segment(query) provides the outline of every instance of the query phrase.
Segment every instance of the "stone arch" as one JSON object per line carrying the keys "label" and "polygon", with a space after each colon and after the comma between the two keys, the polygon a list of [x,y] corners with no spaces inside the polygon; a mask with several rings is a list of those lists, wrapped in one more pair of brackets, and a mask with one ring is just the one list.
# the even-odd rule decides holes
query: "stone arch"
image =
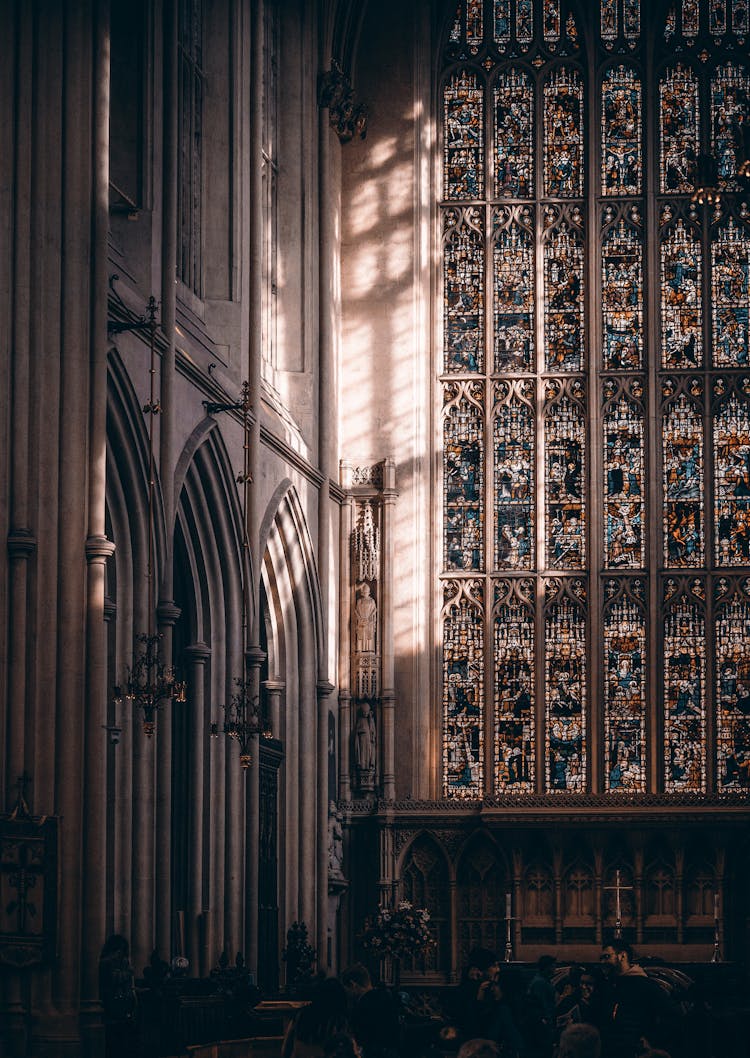
{"label": "stone arch", "polygon": [[450,969],[451,947],[450,923],[451,919],[449,865],[444,849],[433,835],[423,831],[414,837],[401,856],[398,874],[400,897],[410,902],[414,908],[425,908],[431,914],[430,926],[436,945],[426,954],[404,962],[403,968],[405,972],[414,971],[447,973]]}
{"label": "stone arch", "polygon": [[459,968],[467,965],[469,953],[474,948],[480,947],[489,949],[500,955],[505,945],[505,918],[506,894],[513,892],[508,860],[494,840],[486,832],[479,832],[468,841],[461,854],[457,866],[457,908],[458,928],[457,949]]}

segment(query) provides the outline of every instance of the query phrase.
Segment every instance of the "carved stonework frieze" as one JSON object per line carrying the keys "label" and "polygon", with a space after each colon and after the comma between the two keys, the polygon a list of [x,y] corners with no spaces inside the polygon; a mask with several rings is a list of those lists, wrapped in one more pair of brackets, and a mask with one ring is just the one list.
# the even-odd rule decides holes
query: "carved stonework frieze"
{"label": "carved stonework frieze", "polygon": [[397,858],[405,846],[414,838],[416,831],[412,829],[398,829],[393,831],[393,855]]}
{"label": "carved stonework frieze", "polygon": [[380,535],[377,522],[377,509],[374,501],[366,500],[355,504],[356,520],[352,536],[352,542],[355,580],[363,582],[373,581],[378,578],[380,562]]}
{"label": "carved stonework frieze", "polygon": [[456,830],[437,830],[435,833],[436,838],[440,841],[451,859],[455,859],[456,855],[466,839],[466,833]]}
{"label": "carved stonework frieze", "polygon": [[352,470],[351,479],[351,483],[353,487],[370,487],[374,489],[383,489],[384,473],[383,461],[374,464],[353,466]]}

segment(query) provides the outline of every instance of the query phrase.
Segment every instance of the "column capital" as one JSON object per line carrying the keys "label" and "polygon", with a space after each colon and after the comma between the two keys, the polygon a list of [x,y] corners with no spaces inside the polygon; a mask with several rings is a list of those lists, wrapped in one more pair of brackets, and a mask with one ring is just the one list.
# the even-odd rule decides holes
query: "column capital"
{"label": "column capital", "polygon": [[181,615],[182,611],[180,607],[172,600],[162,600],[158,603],[157,610],[157,619],[160,625],[174,626]]}
{"label": "column capital", "polygon": [[190,660],[198,664],[204,664],[210,659],[212,651],[208,645],[202,642],[197,642],[186,647],[184,652]]}
{"label": "column capital", "polygon": [[319,699],[328,698],[332,694],[336,687],[327,680],[319,680],[316,685],[317,695]]}
{"label": "column capital", "polygon": [[284,692],[286,685],[284,680],[268,679],[261,682],[261,685],[265,690],[271,694]]}
{"label": "column capital", "polygon": [[14,529],[8,534],[7,543],[8,551],[11,558],[26,558],[37,551],[37,540],[30,530],[26,529]]}
{"label": "column capital", "polygon": [[258,646],[251,646],[245,653],[245,660],[248,667],[259,669],[267,657],[267,653],[263,649]]}
{"label": "column capital", "polygon": [[105,622],[110,622],[116,618],[117,610],[117,603],[109,596],[105,596],[104,601],[104,618]]}
{"label": "column capital", "polygon": [[90,564],[96,561],[105,561],[115,553],[116,547],[115,543],[102,535],[94,535],[87,537],[85,545],[85,553],[87,562]]}

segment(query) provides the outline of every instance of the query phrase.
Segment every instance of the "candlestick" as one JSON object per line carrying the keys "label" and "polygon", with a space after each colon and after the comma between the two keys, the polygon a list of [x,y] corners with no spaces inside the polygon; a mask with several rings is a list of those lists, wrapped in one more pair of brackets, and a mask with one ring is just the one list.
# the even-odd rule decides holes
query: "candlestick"
{"label": "candlestick", "polygon": [[506,913],[505,917],[509,920],[511,917],[511,896],[510,892],[506,892],[505,897],[506,895]]}

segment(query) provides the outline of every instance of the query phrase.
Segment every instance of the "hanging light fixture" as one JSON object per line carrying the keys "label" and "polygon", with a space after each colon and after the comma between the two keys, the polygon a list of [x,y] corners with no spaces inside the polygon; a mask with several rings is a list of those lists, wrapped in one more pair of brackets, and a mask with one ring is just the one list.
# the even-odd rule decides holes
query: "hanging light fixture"
{"label": "hanging light fixture", "polygon": [[150,338],[150,399],[143,407],[143,412],[150,416],[148,435],[148,534],[147,567],[148,597],[147,602],[148,624],[147,631],[135,635],[136,647],[123,685],[114,687],[114,703],[119,706],[124,698],[142,712],[142,725],[145,735],[150,738],[155,731],[156,717],[159,708],[172,701],[184,702],[186,698],[186,684],[177,679],[174,667],[164,664],[161,647],[164,636],[155,630],[155,588],[154,583],[155,551],[155,486],[154,419],[162,410],[155,393],[156,353],[155,347],[157,302],[152,295],[148,302],[146,316],[135,322],[115,323],[110,325],[110,330],[117,333],[129,330],[148,330]]}
{"label": "hanging light fixture", "polygon": [[[250,470],[250,383],[246,381],[242,384],[241,399],[233,404],[205,403],[208,413],[235,410],[241,411],[243,424],[243,467],[236,480],[242,487],[242,565],[241,569],[242,589],[242,637],[243,661],[246,665],[249,648],[249,580],[250,558],[248,515],[249,511],[249,487],[252,481]],[[225,716],[222,728],[225,735],[236,741],[239,747],[241,768],[248,769],[252,762],[251,746],[253,736],[259,734],[262,727],[258,693],[254,693],[250,676],[245,670],[242,675],[233,679],[235,690],[228,703],[223,706]],[[213,722],[210,729],[212,737],[218,737],[220,724]]]}
{"label": "hanging light fixture", "polygon": [[706,205],[710,206],[718,204],[721,199],[722,195],[718,177],[718,167],[716,159],[708,154],[699,154],[697,161],[697,174],[696,187],[691,197],[691,201],[701,206]]}

